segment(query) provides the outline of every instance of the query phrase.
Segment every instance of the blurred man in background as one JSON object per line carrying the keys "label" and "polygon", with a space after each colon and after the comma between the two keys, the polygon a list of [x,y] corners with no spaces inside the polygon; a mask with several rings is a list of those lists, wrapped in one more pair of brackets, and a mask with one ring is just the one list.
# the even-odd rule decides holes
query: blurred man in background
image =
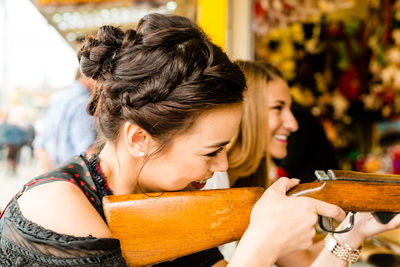
{"label": "blurred man in background", "polygon": [[86,111],[86,106],[90,98],[90,93],[93,87],[93,80],[85,77],[78,71],[76,76],[76,80],[72,86],[66,89],[52,102],[36,125],[37,134],[33,143],[35,156],[39,161],[42,166],[44,171],[49,170],[67,160],[73,156],[85,152],[91,153],[92,147],[96,137],[96,131],[93,119]]}

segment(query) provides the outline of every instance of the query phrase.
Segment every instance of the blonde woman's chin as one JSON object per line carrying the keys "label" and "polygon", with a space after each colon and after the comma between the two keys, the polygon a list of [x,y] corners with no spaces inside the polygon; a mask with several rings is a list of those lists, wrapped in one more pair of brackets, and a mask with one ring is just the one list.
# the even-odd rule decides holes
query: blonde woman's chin
{"label": "blonde woman's chin", "polygon": [[281,144],[273,145],[271,144],[269,149],[269,153],[272,158],[278,159],[282,159],[286,157],[287,155],[287,145],[285,144]]}

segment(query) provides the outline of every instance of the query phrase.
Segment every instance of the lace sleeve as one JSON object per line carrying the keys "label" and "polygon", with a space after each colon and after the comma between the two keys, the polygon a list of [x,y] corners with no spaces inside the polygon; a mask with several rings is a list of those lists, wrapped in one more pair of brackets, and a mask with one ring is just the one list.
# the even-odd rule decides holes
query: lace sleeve
{"label": "lace sleeve", "polygon": [[0,266],[86,266],[102,266],[111,267],[127,266],[127,265],[121,254],[120,244],[118,239],[108,238],[95,238],[91,236],[85,237],[76,237],[59,234],[44,228],[24,218],[18,208],[16,200],[13,200],[10,204],[0,220]]}

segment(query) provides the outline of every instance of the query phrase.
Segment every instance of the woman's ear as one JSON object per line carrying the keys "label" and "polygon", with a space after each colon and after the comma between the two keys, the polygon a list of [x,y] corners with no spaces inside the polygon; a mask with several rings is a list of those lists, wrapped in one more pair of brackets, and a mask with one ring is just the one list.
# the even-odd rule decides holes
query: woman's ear
{"label": "woman's ear", "polygon": [[144,157],[150,150],[151,141],[152,139],[149,133],[142,128],[135,124],[133,124],[129,122],[125,122],[124,129],[124,137],[127,148],[129,152],[133,157],[138,158]]}

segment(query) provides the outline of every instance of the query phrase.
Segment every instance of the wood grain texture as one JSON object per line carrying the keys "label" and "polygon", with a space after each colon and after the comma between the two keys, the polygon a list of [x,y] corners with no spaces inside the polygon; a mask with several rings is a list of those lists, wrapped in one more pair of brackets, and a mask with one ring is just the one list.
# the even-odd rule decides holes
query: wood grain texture
{"label": "wood grain texture", "polygon": [[[129,266],[140,266],[153,264],[217,246],[235,240],[239,240],[247,228],[252,207],[265,190],[256,186],[252,188],[240,188],[186,192],[167,192],[161,195],[157,193],[151,194],[138,194],[103,197],[104,209],[108,224],[114,237],[120,240],[123,255]],[[350,180],[331,180],[322,182],[318,181],[300,184],[288,192],[288,196],[306,196],[314,198],[340,206],[346,211],[400,212],[400,188],[398,183],[384,182],[365,182]]]}
{"label": "wood grain texture", "polygon": [[395,183],[367,182],[362,182],[342,180],[333,180],[331,181],[315,182],[300,184],[288,192],[288,195],[301,196],[306,196],[314,198],[333,204],[340,206],[344,211],[364,211],[387,212],[400,212],[400,185]]}
{"label": "wood grain texture", "polygon": [[334,174],[336,179],[341,180],[351,180],[368,181],[385,182],[400,183],[400,175],[388,174],[366,173],[352,171],[344,170],[331,170]]}
{"label": "wood grain texture", "polygon": [[235,240],[239,240],[248,226],[251,209],[255,203],[265,190],[263,188],[242,188],[185,192],[167,192],[158,198],[156,193],[151,197],[141,194],[114,196],[108,196],[104,198],[104,208],[108,224],[114,237],[120,239],[122,252],[129,266],[141,266],[160,262],[214,247]]}

